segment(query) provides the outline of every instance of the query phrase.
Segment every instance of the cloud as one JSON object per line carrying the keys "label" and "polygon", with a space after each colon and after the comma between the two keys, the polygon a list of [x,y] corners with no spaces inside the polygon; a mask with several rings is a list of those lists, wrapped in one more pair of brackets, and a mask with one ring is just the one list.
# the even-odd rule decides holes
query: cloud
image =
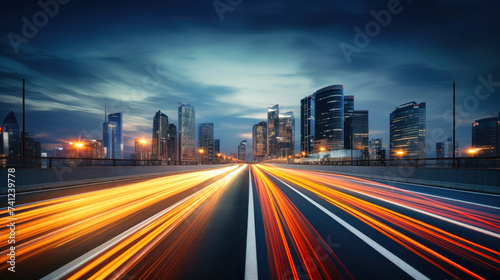
{"label": "cloud", "polygon": [[[388,1],[296,1],[245,1],[232,12],[225,13],[225,22],[220,21],[210,2],[195,4],[191,1],[122,1],[119,6],[112,2],[74,0],[62,7],[59,13],[15,54],[5,36],[0,39],[0,118],[12,110],[20,111],[21,78],[27,80],[27,105],[30,118],[28,130],[49,143],[85,132],[101,138],[105,103],[109,112],[123,111],[128,150],[132,149],[132,139],[138,135],[151,135],[153,113],[160,109],[169,116],[169,121],[177,124],[177,105],[179,101],[195,105],[197,122],[215,122],[216,137],[220,138],[224,152],[234,152],[243,135],[248,136],[254,124],[266,119],[267,107],[280,103],[280,111],[292,110],[296,118],[296,135],[300,129],[300,99],[327,85],[344,84],[346,94],[355,95],[355,108],[370,110],[370,132],[388,141],[388,115],[397,106],[408,101],[427,102],[428,130],[449,129],[441,114],[449,108],[450,87],[452,80],[458,83],[457,99],[462,100],[474,92],[479,74],[485,76],[497,68],[500,25],[496,24],[500,3],[494,2],[483,5],[465,1],[420,1],[405,5],[403,13],[392,16],[391,23],[380,32],[361,53],[353,55],[351,63],[347,63],[339,47],[340,42],[354,43],[355,26],[362,27],[373,18],[369,11],[385,9]],[[38,4],[8,3],[0,18],[0,33],[20,32],[23,16],[31,17],[39,8]],[[493,95],[485,102],[481,101],[481,111],[470,112],[469,120],[488,111],[498,112],[499,95]],[[470,131],[460,131],[461,142],[470,141]]]}

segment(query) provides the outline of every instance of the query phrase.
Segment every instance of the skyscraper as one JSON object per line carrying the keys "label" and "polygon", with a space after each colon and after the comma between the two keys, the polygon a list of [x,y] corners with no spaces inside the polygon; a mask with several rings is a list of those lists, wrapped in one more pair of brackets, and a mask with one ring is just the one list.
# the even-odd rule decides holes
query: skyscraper
{"label": "skyscraper", "polygon": [[152,141],[151,145],[152,147],[151,152],[152,150],[152,159],[157,160],[167,160],[167,153],[168,149],[167,145],[167,141],[169,133],[169,124],[168,117],[159,110],[155,115],[153,120]]}
{"label": "skyscraper", "polygon": [[413,101],[399,106],[390,114],[390,155],[391,159],[404,157],[405,158],[425,158],[426,117],[426,106],[425,102],[418,104]]}
{"label": "skyscraper", "polygon": [[309,95],[301,100],[301,151],[307,154],[314,153],[315,126],[315,102],[314,95]]}
{"label": "skyscraper", "polygon": [[103,140],[92,140],[88,143],[89,157],[88,155],[89,158],[100,159],[104,159],[106,156],[106,149],[103,144]]}
{"label": "skyscraper", "polygon": [[15,157],[21,156],[21,146],[19,134],[19,126],[17,120],[15,116],[14,111],[11,111],[5,118],[2,124],[2,139],[3,145],[2,150],[4,155],[8,156]]}
{"label": "skyscraper", "polygon": [[122,112],[117,113],[113,113],[108,115],[108,121],[103,124],[103,143],[107,150],[107,159],[123,159],[123,147],[122,124]]}
{"label": "skyscraper", "polygon": [[203,153],[201,153],[202,158],[201,161],[205,164],[212,164],[214,161],[214,123],[200,123],[198,130],[198,148],[203,149]]}
{"label": "skyscraper", "polygon": [[40,157],[41,155],[41,143],[37,141],[30,137],[29,133],[26,133],[25,138],[25,152],[24,156],[27,157]]}
{"label": "skyscraper", "polygon": [[373,165],[385,165],[386,152],[382,145],[382,139],[378,138],[369,141],[369,156],[370,160],[377,160],[376,164]]}
{"label": "skyscraper", "polygon": [[270,158],[273,158],[277,156],[278,152],[279,122],[279,105],[277,104],[272,107],[268,107],[267,133],[267,153]]}
{"label": "skyscraper", "polygon": [[368,110],[354,110],[352,116],[352,122],[351,126],[353,139],[352,140],[353,145],[352,149],[357,150],[361,150],[362,159],[369,159],[369,152],[368,147],[369,133],[368,114]]}
{"label": "skyscraper", "polygon": [[[141,160],[157,159],[158,158],[153,158],[151,150],[156,147],[153,145],[149,146],[148,144],[149,144],[147,140],[143,139],[135,139],[135,149],[133,154],[132,155],[132,159]],[[139,165],[148,164],[145,162],[140,162]]]}
{"label": "skyscraper", "polygon": [[262,162],[265,158],[267,154],[267,123],[265,122],[262,122],[258,123],[253,126],[252,135],[253,157],[253,161],[256,162]]}
{"label": "skyscraper", "polygon": [[319,152],[321,149],[332,150],[344,149],[344,104],[343,85],[333,85],[321,89],[315,92],[314,96],[315,100],[315,133],[314,148],[315,152]]}
{"label": "skyscraper", "polygon": [[220,139],[215,139],[214,142],[214,154],[216,155],[220,153]]}
{"label": "skyscraper", "polygon": [[445,152],[445,143],[443,142],[436,142],[436,158],[444,158]]}
{"label": "skyscraper", "polygon": [[279,144],[278,157],[287,157],[295,154],[294,151],[295,141],[294,143],[295,137],[295,121],[294,116],[292,110],[279,115],[279,136],[278,140]]}
{"label": "skyscraper", "polygon": [[238,159],[242,161],[246,161],[246,146],[247,142],[246,140],[242,140],[239,145],[238,148]]}
{"label": "skyscraper", "polygon": [[180,151],[179,156],[181,162],[195,162],[196,158],[195,137],[195,108],[189,104],[183,103],[178,105],[178,117],[179,123],[178,127],[179,131],[179,149]]}
{"label": "skyscraper", "polygon": [[177,157],[178,152],[177,143],[178,143],[177,130],[176,126],[172,123],[169,124],[167,143],[167,155],[168,161],[172,161],[177,162],[178,160],[178,155]]}
{"label": "skyscraper", "polygon": [[477,149],[477,154],[480,156],[491,157],[496,156],[500,156],[500,146],[499,142],[500,136],[500,118],[496,117],[486,118],[477,120],[473,123],[472,128],[472,148]]}
{"label": "skyscraper", "polygon": [[353,127],[354,107],[354,96],[350,95],[352,96],[344,96],[344,149],[352,149],[353,135],[353,130],[352,132]]}

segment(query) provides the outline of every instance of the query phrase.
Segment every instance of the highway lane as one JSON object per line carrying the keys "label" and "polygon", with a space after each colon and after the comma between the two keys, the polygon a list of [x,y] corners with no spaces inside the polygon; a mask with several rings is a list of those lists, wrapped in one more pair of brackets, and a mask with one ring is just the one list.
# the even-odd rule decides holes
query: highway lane
{"label": "highway lane", "polygon": [[[464,192],[448,191],[446,198],[440,190],[438,196],[432,194],[434,188],[425,188],[430,195],[423,193],[424,188],[418,186],[393,187],[394,183],[383,183],[326,173],[286,169],[260,165],[258,167],[272,183],[277,192],[282,192],[311,224],[323,240],[330,238],[331,247],[335,255],[330,254],[330,258],[342,260],[342,265],[336,263],[337,269],[344,268],[356,279],[404,279],[409,278],[448,279],[452,278],[465,279],[494,279],[500,276],[500,245],[498,241],[500,230],[500,211],[496,205],[499,197],[470,194],[471,199],[464,200]],[[312,274],[301,271],[312,259],[307,254],[305,260],[301,255],[299,246],[294,244],[293,239],[297,236],[292,229],[288,229],[282,243],[289,246],[292,258],[288,262],[280,261],[281,273],[289,275],[288,271],[298,267],[294,278],[312,278]],[[287,222],[285,213],[278,216],[285,229]],[[277,238],[278,234],[270,232],[265,234],[267,239]],[[268,250],[268,260],[273,258]],[[262,273],[261,278],[269,276]],[[416,193],[412,188],[419,188]],[[276,203],[281,204],[277,198]]]}
{"label": "highway lane", "polygon": [[[97,185],[89,188],[70,188],[58,191],[32,193],[18,197],[16,239],[16,274],[7,271],[7,241],[2,242],[0,260],[0,279],[256,279],[335,279],[496,279],[500,277],[500,197],[400,183],[367,180],[328,173],[288,169],[266,165],[242,165],[209,170]],[[1,236],[8,236],[8,230],[4,226],[0,231]],[[4,209],[0,214],[4,221],[7,214]]]}
{"label": "highway lane", "polygon": [[[141,260],[138,256],[145,256],[165,240],[176,246],[169,246],[175,256],[183,256],[187,254],[178,254],[179,250],[187,250],[190,242],[184,242],[184,246],[178,247],[177,239],[186,240],[187,232],[196,232],[202,237],[216,205],[227,196],[226,190],[238,189],[237,179],[248,169],[244,166],[233,166],[214,170],[193,172],[175,175],[88,192],[48,199],[16,208],[18,222],[16,230],[16,279],[39,279],[45,276],[49,279],[63,278],[104,279],[118,275],[127,276],[129,271]],[[1,279],[5,276],[13,276],[6,269],[6,246],[2,246]],[[1,234],[5,236],[6,230],[2,229]],[[168,273],[158,275],[167,277]],[[244,258],[240,257],[241,261],[243,266]],[[4,210],[2,218],[6,215]],[[244,240],[238,243],[244,244]]]}

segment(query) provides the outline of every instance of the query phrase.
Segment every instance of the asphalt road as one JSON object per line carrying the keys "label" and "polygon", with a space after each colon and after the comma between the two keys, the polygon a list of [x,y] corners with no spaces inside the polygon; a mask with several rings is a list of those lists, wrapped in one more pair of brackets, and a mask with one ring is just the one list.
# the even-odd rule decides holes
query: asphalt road
{"label": "asphalt road", "polygon": [[[241,165],[206,171],[199,171],[154,178],[131,179],[52,190],[23,193],[16,196],[13,217],[8,213],[7,196],[1,196],[2,242],[0,249],[0,279],[456,279],[500,279],[500,196],[483,194],[384,181],[371,181],[334,174],[278,168],[265,165]],[[12,233],[8,225],[15,217],[15,244],[8,244],[8,236]],[[8,263],[11,246],[15,246],[15,272],[8,271],[12,263]]]}

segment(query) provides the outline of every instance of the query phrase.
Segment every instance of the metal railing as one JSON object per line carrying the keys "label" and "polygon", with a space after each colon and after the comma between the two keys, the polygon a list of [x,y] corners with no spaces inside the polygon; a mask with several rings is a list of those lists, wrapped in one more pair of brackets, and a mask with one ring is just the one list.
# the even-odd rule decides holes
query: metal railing
{"label": "metal railing", "polygon": [[[55,157],[0,157],[0,168],[63,168],[92,167],[106,167],[129,166],[158,166],[181,165],[199,165],[201,161],[185,161],[153,160],[127,159],[111,159],[89,158],[77,158]],[[214,162],[213,164],[218,164],[222,163]],[[208,165],[210,164],[204,163],[202,165]]]}
{"label": "metal railing", "polygon": [[407,159],[403,158],[399,159],[353,159],[355,160],[347,159],[339,159],[329,158],[319,159],[315,161],[305,161],[301,162],[300,159],[291,159],[282,163],[294,164],[315,165],[329,165],[352,166],[394,166],[398,167],[402,166],[420,168],[445,168],[468,169],[500,169],[500,157],[458,157],[453,160],[453,158],[411,158]]}

